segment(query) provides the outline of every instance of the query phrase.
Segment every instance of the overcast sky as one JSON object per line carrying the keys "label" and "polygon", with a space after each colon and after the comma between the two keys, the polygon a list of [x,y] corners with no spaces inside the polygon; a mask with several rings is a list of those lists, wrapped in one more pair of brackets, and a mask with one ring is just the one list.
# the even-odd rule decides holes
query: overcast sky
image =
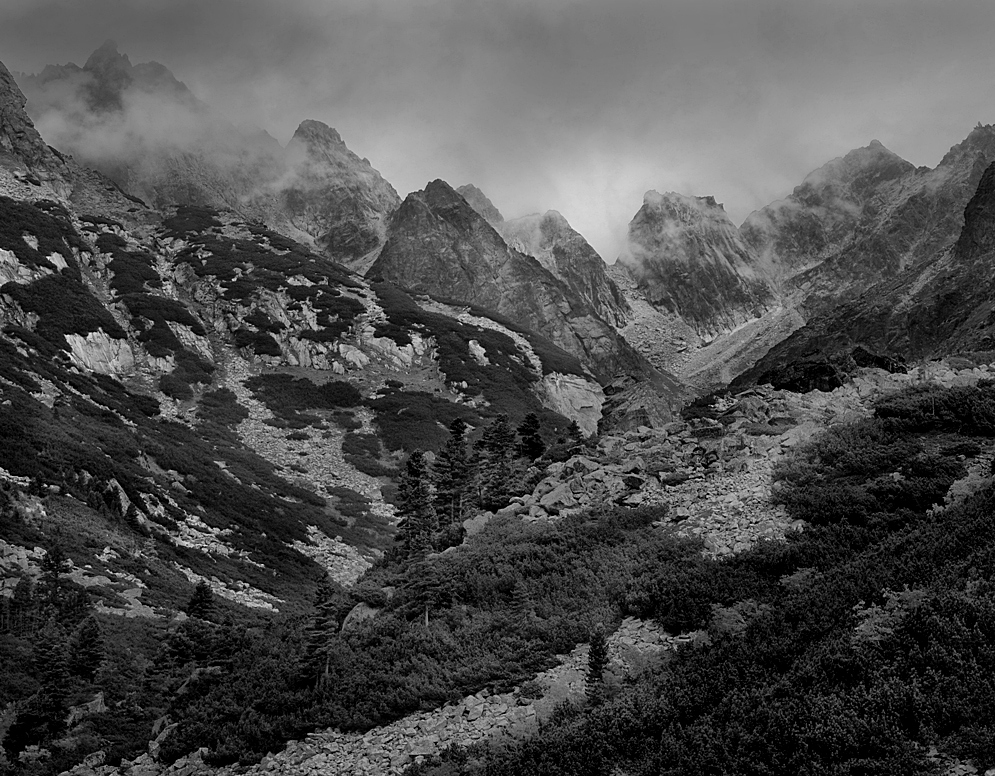
{"label": "overcast sky", "polygon": [[716,196],[738,224],[753,210],[789,193],[810,170],[875,138],[916,165],[933,165],[978,122],[995,123],[995,1],[974,0],[0,0],[0,58],[12,71],[37,72],[47,63],[82,62],[108,37],[135,63],[157,59],[201,98],[235,121],[263,127],[285,144],[301,119],[316,118],[337,128],[351,149],[370,160],[403,196],[439,176],[452,184],[475,183],[508,218],[556,208],[611,262],[647,189]]}

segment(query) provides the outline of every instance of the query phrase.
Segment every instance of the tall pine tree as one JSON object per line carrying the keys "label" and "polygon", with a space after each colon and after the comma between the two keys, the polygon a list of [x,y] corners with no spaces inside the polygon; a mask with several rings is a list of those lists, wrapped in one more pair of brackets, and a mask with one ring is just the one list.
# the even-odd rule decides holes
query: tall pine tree
{"label": "tall pine tree", "polygon": [[465,437],[468,426],[462,419],[456,418],[449,427],[450,438],[439,452],[433,465],[432,471],[435,488],[435,506],[441,528],[460,524],[471,515],[472,509],[471,499],[472,479],[471,464],[468,454]]}
{"label": "tall pine tree", "polygon": [[536,413],[528,413],[517,429],[519,440],[516,449],[518,456],[532,462],[542,456],[546,449],[546,445],[541,435],[541,429],[539,417]]}
{"label": "tall pine tree", "polygon": [[70,677],[65,631],[52,619],[39,630],[35,637],[32,652],[35,674],[41,686],[38,697],[42,713],[47,723],[49,733],[53,734],[63,727],[67,709]]}
{"label": "tall pine tree", "polygon": [[427,465],[422,452],[417,450],[410,454],[400,478],[398,489],[398,500],[396,512],[400,518],[398,538],[406,556],[421,555],[433,545],[438,528],[438,523]]}
{"label": "tall pine tree", "polygon": [[485,509],[496,510],[506,506],[515,490],[514,478],[515,434],[510,425],[508,415],[500,414],[485,430],[477,448],[480,460],[480,506]]}
{"label": "tall pine tree", "polygon": [[319,584],[314,597],[314,614],[307,624],[305,634],[305,661],[309,679],[313,680],[315,689],[322,687],[328,680],[330,670],[331,648],[332,639],[339,629],[337,610],[337,590],[326,576]]}
{"label": "tall pine tree", "polygon": [[201,579],[197,584],[191,596],[185,607],[186,613],[191,617],[202,619],[208,618],[214,606],[214,594],[206,580]]}
{"label": "tall pine tree", "polygon": [[82,622],[73,635],[69,647],[69,667],[73,674],[82,678],[88,682],[92,682],[105,657],[105,651],[103,639],[98,622],[94,616],[90,615]]}
{"label": "tall pine tree", "polygon": [[604,689],[603,682],[604,672],[608,664],[608,645],[603,625],[599,623],[591,634],[588,661],[588,669],[586,679],[586,694],[589,702],[593,704],[600,703],[604,698]]}

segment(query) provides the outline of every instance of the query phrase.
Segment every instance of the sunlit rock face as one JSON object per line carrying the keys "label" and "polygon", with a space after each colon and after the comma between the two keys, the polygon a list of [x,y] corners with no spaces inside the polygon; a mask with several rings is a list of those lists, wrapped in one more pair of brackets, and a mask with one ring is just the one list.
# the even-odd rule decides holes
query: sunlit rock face
{"label": "sunlit rock face", "polygon": [[775,303],[769,278],[721,206],[711,197],[691,197],[674,193],[660,194],[651,190],[644,197],[643,205],[630,223],[627,244],[617,261],[634,277],[638,288],[652,305],[677,314],[706,338],[710,339],[764,313]]}

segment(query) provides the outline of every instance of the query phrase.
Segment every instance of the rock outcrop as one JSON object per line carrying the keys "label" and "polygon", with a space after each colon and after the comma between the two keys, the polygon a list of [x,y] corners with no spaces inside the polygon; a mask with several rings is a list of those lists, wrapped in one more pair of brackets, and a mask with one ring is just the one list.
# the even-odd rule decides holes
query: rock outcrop
{"label": "rock outcrop", "polygon": [[489,223],[496,228],[505,221],[500,212],[480,189],[470,183],[457,188],[456,190],[468,203],[477,212]]}
{"label": "rock outcrop", "polygon": [[[0,62],[0,167],[15,167],[14,175],[20,172],[21,179],[39,186],[44,182],[63,197],[68,196],[70,189],[68,182],[70,172],[64,161],[57,156],[45,143],[24,111],[26,99],[6,67]],[[21,171],[15,168],[22,166]]]}
{"label": "rock outcrop", "polygon": [[769,279],[721,205],[711,197],[690,197],[674,193],[660,194],[651,190],[644,197],[643,205],[630,223],[627,242],[617,262],[629,272],[650,304],[678,315],[706,339],[711,339],[761,315],[773,306],[775,300]]}
{"label": "rock outcrop", "polygon": [[810,173],[789,197],[775,202],[751,214],[740,228],[743,239],[757,255],[760,262],[782,286],[797,274],[830,258],[855,240],[858,228],[879,217],[882,202],[899,179],[915,170],[914,166],[887,149],[879,141],[873,141],[866,147],[854,150]]}
{"label": "rock outcrop", "polygon": [[495,227],[510,247],[534,258],[546,269],[568,286],[573,293],[587,302],[601,318],[617,327],[624,326],[631,312],[630,308],[621,291],[608,274],[606,265],[598,253],[567,221],[560,213],[551,210],[542,215],[535,214],[500,223]]}
{"label": "rock outcrop", "polygon": [[984,174],[963,215],[964,224],[956,243],[936,256],[922,260],[894,278],[878,283],[854,300],[817,316],[774,348],[753,367],[737,379],[737,386],[760,382],[790,385],[796,375],[825,373],[830,378],[853,353],[868,353],[885,360],[903,359],[908,360],[941,356],[952,352],[995,349],[995,242],[995,163]]}
{"label": "rock outcrop", "polygon": [[534,259],[508,247],[501,235],[444,181],[435,180],[422,191],[409,194],[391,220],[386,245],[366,274],[368,278],[383,278],[410,289],[485,308],[509,318],[517,324],[541,333],[559,347],[582,360],[603,381],[621,373],[649,374],[654,370],[580,297]]}

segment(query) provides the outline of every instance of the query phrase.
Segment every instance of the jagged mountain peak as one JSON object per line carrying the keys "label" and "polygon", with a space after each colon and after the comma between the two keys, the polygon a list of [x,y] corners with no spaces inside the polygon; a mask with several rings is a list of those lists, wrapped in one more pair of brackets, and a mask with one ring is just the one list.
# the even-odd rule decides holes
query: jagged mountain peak
{"label": "jagged mountain peak", "polygon": [[830,191],[837,195],[843,194],[863,196],[883,182],[897,178],[916,169],[912,164],[890,150],[877,140],[873,140],[866,146],[852,150],[842,157],[837,157],[809,174],[793,192],[793,196],[806,201],[814,197],[824,197]]}
{"label": "jagged mountain peak", "polygon": [[953,146],[944,156],[937,167],[943,168],[957,165],[965,160],[970,162],[976,160],[980,156],[986,160],[995,158],[995,125],[984,125],[979,122],[963,141]]}
{"label": "jagged mountain peak", "polygon": [[635,279],[638,288],[653,306],[678,315],[704,337],[710,339],[763,313],[772,304],[773,296],[767,277],[722,206],[711,196],[696,197],[673,192],[662,194],[652,189],[644,195],[643,204],[630,223],[627,243],[617,261]]}
{"label": "jagged mountain peak", "polygon": [[455,189],[468,203],[475,210],[490,223],[495,226],[505,221],[503,216],[484,193],[477,187],[471,184],[466,184]]}
{"label": "jagged mountain peak", "polygon": [[324,146],[331,145],[345,147],[345,143],[337,130],[320,121],[312,119],[307,119],[301,122],[294,134],[291,142],[299,142],[309,146]]}
{"label": "jagged mountain peak", "polygon": [[132,66],[128,55],[120,53],[118,43],[112,39],[108,39],[90,55],[83,67],[84,70],[89,71],[127,70]]}
{"label": "jagged mountain peak", "polygon": [[690,225],[698,223],[704,219],[727,222],[732,225],[722,203],[718,203],[713,196],[691,196],[671,191],[662,194],[655,190],[649,190],[644,195],[642,208],[666,213],[669,218],[673,218],[683,225]]}
{"label": "jagged mountain peak", "polygon": [[606,266],[601,257],[580,233],[573,229],[565,217],[557,211],[549,210],[542,214],[536,213],[499,223],[495,226],[510,247],[534,258],[595,310],[600,317],[616,326],[624,326],[631,311],[621,291],[608,275]]}

